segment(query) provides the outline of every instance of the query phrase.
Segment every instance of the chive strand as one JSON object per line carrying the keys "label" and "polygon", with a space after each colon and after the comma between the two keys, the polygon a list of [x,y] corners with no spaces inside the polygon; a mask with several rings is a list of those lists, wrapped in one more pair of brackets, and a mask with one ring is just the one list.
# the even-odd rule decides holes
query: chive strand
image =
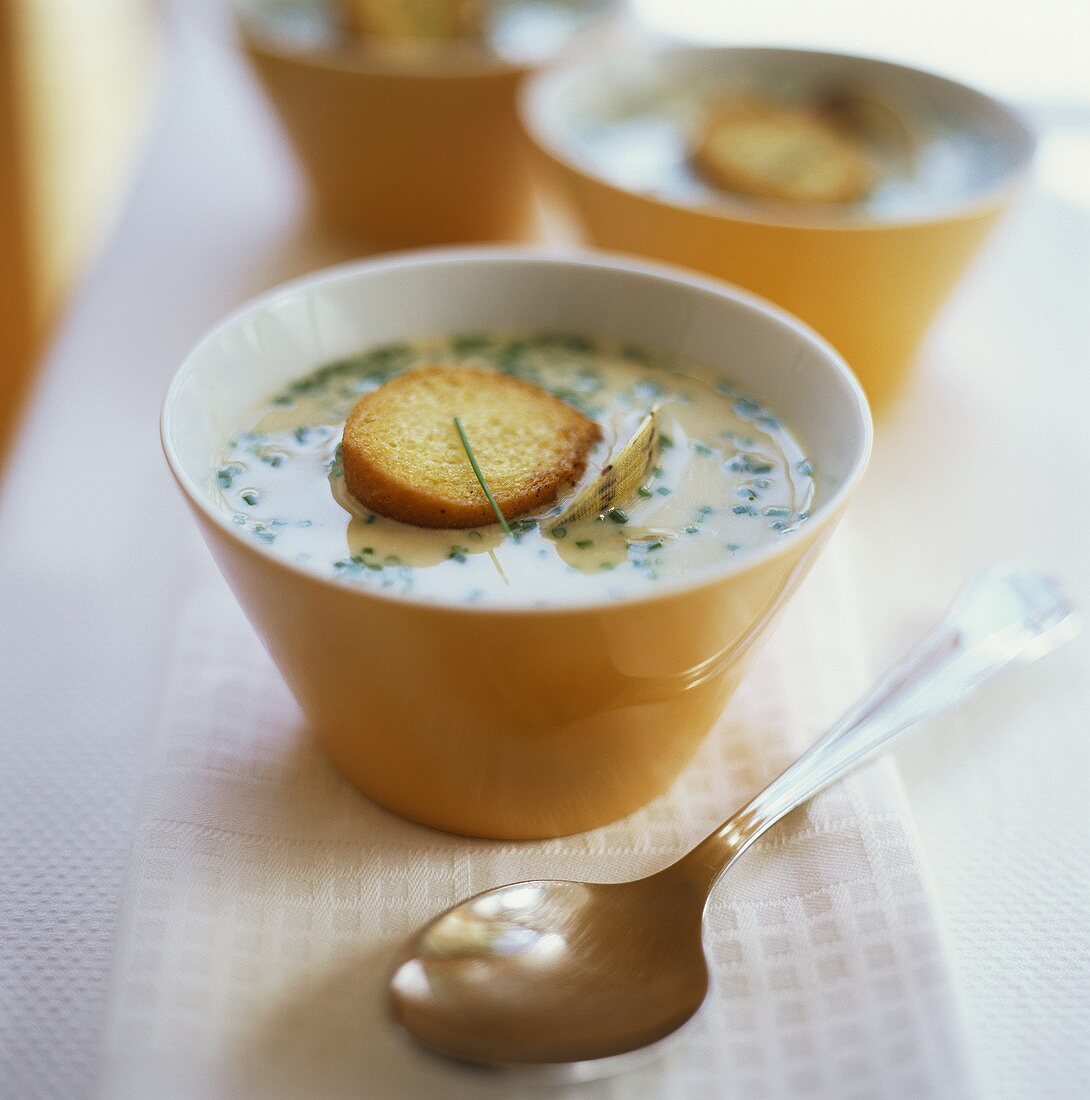
{"label": "chive strand", "polygon": [[473,471],[504,532],[508,535],[512,535],[512,530],[497,503],[478,463],[463,427],[458,417],[454,417],[453,422]]}

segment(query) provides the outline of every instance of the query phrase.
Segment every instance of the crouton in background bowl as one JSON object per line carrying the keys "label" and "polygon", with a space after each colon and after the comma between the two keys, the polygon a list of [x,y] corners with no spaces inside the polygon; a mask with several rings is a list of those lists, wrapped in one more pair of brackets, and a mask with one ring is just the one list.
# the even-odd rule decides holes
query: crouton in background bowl
{"label": "crouton in background bowl", "polygon": [[241,45],[301,164],[319,214],[333,229],[373,250],[459,242],[521,239],[534,227],[534,197],[514,101],[524,75],[556,56],[570,53],[577,40],[582,50],[610,32],[613,0],[336,0],[234,0],[235,19]]}
{"label": "crouton in background bowl", "polygon": [[694,47],[650,51],[563,66],[533,79],[521,97],[521,115],[546,173],[596,246],[685,265],[734,282],[783,305],[823,334],[852,364],[873,404],[886,404],[904,387],[926,328],[1022,182],[1033,154],[1033,137],[1014,112],[991,97],[936,75],[868,58],[791,49]]}
{"label": "crouton in background bowl", "polygon": [[[869,458],[872,425],[863,391],[839,355],[814,332],[777,307],[713,279],[650,263],[590,253],[563,257],[523,249],[448,249],[362,261],[306,276],[242,307],[208,335],[184,361],[164,401],[161,432],[167,459],[215,559],[335,765],[364,795],[408,819],[451,832],[494,838],[543,838],[590,829],[629,814],[669,788],[726,706],[752,652],[808,570],[845,509]],[[596,490],[646,445],[652,465],[638,467],[622,510],[580,519],[586,490],[524,504],[537,517],[466,530],[443,529],[442,500],[431,528],[413,528],[336,498],[348,444],[335,449],[344,414],[313,428],[322,386],[359,403],[403,367],[414,341],[440,337],[476,368],[457,367],[460,378],[515,373],[522,385],[601,345],[634,381],[617,400],[632,424],[652,410],[627,446],[594,431],[584,484]],[[782,433],[787,424],[806,448],[805,462],[789,451],[789,474],[808,494],[795,522],[771,502],[773,444],[758,462],[760,432]],[[474,389],[460,410],[487,472],[526,426],[491,406],[471,420],[483,400]],[[676,432],[674,417],[705,418],[716,403],[754,425],[748,437],[728,431],[701,442]],[[647,534],[636,529],[643,513],[664,516],[685,488],[709,496],[707,509],[682,505],[684,529]],[[571,419],[598,417],[602,392],[588,367],[563,394]],[[738,522],[765,540],[752,548],[723,544],[721,525]],[[393,557],[388,539],[441,550],[430,558]],[[455,586],[473,570],[490,581],[491,595]],[[672,398],[656,381],[699,388],[702,399]],[[609,540],[621,546],[619,563],[598,560]],[[672,554],[681,565],[659,575],[649,567]],[[661,372],[659,361],[688,363],[687,374]],[[391,450],[388,466],[397,467],[411,432]],[[248,431],[259,408],[271,409],[265,428]],[[392,391],[387,406],[414,407]],[[685,564],[704,545],[714,556]],[[305,497],[316,511],[292,511]]]}

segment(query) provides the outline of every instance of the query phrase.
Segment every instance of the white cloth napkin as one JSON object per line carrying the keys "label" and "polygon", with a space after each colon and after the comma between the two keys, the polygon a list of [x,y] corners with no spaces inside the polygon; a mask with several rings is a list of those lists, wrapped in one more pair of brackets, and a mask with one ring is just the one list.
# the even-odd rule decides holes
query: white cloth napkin
{"label": "white cloth napkin", "polygon": [[[419,923],[466,895],[512,880],[543,876],[609,880],[637,876],[664,865],[702,836],[809,744],[859,691],[869,676],[853,611],[850,544],[841,532],[806,584],[703,750],[669,794],[623,822],[583,835],[548,842],[504,843],[459,839],[402,821],[372,805],[341,779],[305,732],[300,713],[222,585],[197,592],[178,626],[177,649],[132,848],[116,946],[100,1091],[113,1098],[373,1097],[378,1098],[567,1096],[569,1090],[450,1066],[412,1049],[385,1021],[382,994],[393,951]],[[885,761],[834,787],[772,831],[719,885],[708,915],[706,943],[715,981],[700,1024],[661,1058],[618,1078],[570,1087],[571,1094],[589,1098],[928,1097],[972,1094],[936,914],[893,767]]]}

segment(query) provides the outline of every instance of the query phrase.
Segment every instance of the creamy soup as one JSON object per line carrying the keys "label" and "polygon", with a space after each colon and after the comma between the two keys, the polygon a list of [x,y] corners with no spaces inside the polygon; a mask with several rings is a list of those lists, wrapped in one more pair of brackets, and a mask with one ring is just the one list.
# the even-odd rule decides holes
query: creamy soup
{"label": "creamy soup", "polygon": [[[597,175],[622,188],[685,204],[716,207],[732,213],[773,216],[774,201],[731,192],[711,184],[694,165],[692,151],[710,113],[739,97],[775,104],[811,107],[831,97],[853,96],[868,114],[870,138],[859,143],[878,173],[875,184],[864,198],[836,208],[832,212],[904,217],[926,216],[987,191],[1008,176],[1017,160],[1018,149],[991,113],[972,99],[933,81],[918,87],[878,65],[867,66],[857,75],[826,67],[818,55],[787,63],[774,57],[649,70],[635,58],[629,66],[615,65],[609,81],[599,77],[561,98],[548,125],[559,135],[565,154]],[[813,216],[829,216],[829,209],[818,209]]]}
{"label": "creamy soup", "polygon": [[[482,36],[476,44],[502,60],[514,64],[542,62],[561,53],[615,5],[615,0],[488,0],[483,5]],[[238,0],[238,8],[250,29],[276,40],[284,49],[358,49],[361,44],[346,35],[342,28],[336,0]],[[471,44],[463,41],[450,43],[416,41],[411,48],[425,61],[440,49],[462,49]],[[412,60],[407,43],[373,42],[368,46]]]}
{"label": "creamy soup", "polygon": [[[449,603],[549,606],[645,593],[660,581],[730,560],[787,537],[808,519],[814,498],[815,471],[801,442],[773,411],[737,389],[728,378],[715,378],[695,365],[619,343],[552,334],[455,336],[378,347],[311,371],[272,396],[245,421],[222,454],[210,491],[235,524],[270,553],[342,583]],[[509,373],[543,387],[602,425],[602,438],[591,451],[582,483],[543,512],[513,521],[510,536],[497,524],[469,530],[416,528],[374,513],[357,503],[345,489],[339,444],[345,419],[359,398],[399,373],[426,365],[470,365]],[[555,518],[624,446],[653,408],[660,428],[658,447],[639,491],[601,516],[558,527]]]}

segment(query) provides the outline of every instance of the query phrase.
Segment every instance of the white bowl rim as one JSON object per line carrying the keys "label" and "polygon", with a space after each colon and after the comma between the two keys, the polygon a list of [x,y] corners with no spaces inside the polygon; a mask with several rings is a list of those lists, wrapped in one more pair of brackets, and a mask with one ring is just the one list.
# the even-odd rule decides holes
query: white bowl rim
{"label": "white bowl rim", "polygon": [[473,245],[396,252],[327,266],[278,285],[236,307],[202,337],[186,355],[170,382],[160,410],[160,440],[169,468],[188,501],[236,543],[265,562],[351,598],[373,599],[422,611],[464,614],[539,616],[617,611],[706,588],[788,553],[798,539],[792,536],[689,576],[658,582],[649,591],[627,594],[622,598],[598,597],[546,606],[457,604],[353,586],[315,572],[280,557],[249,539],[188,473],[172,442],[172,412],[176,397],[196,359],[207,346],[248,315],[316,286],[388,269],[501,261],[618,271],[676,283],[740,304],[794,331],[819,351],[827,367],[840,377],[854,403],[861,430],[861,445],[840,485],[821,502],[807,523],[807,532],[796,537],[808,538],[835,519],[863,476],[873,447],[873,424],[869,404],[860,383],[839,352],[815,330],[776,304],[730,283],[677,266],[594,250],[518,245]]}
{"label": "white bowl rim", "polygon": [[[648,46],[636,51],[557,64],[529,77],[521,89],[518,100],[520,119],[531,141],[554,160],[577,173],[622,194],[718,220],[784,229],[850,232],[882,230],[955,221],[995,206],[1027,176],[1036,148],[1036,135],[1022,113],[1006,102],[979,89],[937,72],[871,55],[766,44],[709,46],[668,44]],[[774,212],[778,204],[768,203],[769,210],[719,209],[714,204],[646,193],[607,178],[549,137],[549,98],[561,82],[616,63],[654,57],[735,56],[746,54],[776,54],[826,58],[835,61],[868,63],[915,78],[921,76],[978,99],[1001,115],[1023,145],[1013,167],[995,182],[973,194],[921,211],[907,214],[816,210],[808,215],[803,207],[785,207],[782,215]]]}

